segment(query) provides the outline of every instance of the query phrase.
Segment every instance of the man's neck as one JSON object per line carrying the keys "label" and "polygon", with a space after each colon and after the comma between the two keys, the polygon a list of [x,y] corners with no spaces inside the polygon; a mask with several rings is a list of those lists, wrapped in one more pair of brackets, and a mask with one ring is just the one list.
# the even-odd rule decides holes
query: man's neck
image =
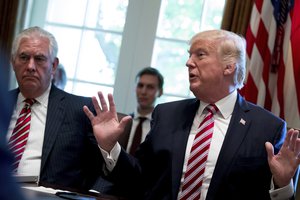
{"label": "man's neck", "polygon": [[149,114],[153,111],[154,108],[152,107],[150,108],[145,109],[139,108],[138,109],[138,113],[143,116],[145,116]]}

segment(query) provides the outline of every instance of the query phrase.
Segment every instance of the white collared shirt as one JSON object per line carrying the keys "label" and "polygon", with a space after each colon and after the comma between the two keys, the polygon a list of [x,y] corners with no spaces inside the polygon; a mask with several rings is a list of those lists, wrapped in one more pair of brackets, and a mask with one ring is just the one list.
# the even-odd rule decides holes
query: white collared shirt
{"label": "white collared shirt", "polygon": [[[41,161],[42,149],[44,138],[45,127],[46,123],[47,109],[49,96],[51,85],[51,83],[46,91],[42,95],[34,100],[38,101],[31,106],[31,117],[30,130],[25,150],[18,166],[17,175],[35,176],[39,176],[40,172]],[[19,92],[16,105],[12,115],[7,135],[7,139],[8,141],[15,126],[16,121],[25,103],[24,104],[25,97]]]}
{"label": "white collared shirt", "polygon": [[132,121],[132,125],[129,137],[128,142],[126,149],[127,152],[129,152],[131,147],[135,131],[139,123],[139,117],[144,117],[147,119],[143,122],[142,127],[142,135],[141,142],[143,142],[144,141],[146,136],[150,130],[151,114],[152,113],[150,113],[145,116],[141,116],[135,109],[134,116]]}

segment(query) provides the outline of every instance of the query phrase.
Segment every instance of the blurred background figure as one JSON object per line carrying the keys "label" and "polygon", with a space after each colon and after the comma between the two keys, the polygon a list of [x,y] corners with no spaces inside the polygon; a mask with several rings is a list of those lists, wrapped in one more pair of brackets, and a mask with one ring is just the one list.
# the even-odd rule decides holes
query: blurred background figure
{"label": "blurred background figure", "polygon": [[124,136],[126,141],[126,148],[128,153],[134,154],[137,147],[141,142],[143,142],[146,136],[150,129],[151,114],[155,106],[156,101],[163,93],[163,89],[164,79],[162,75],[156,68],[150,67],[146,67],[137,73],[135,80],[136,82],[135,92],[136,96],[137,106],[134,112],[130,114],[133,118],[132,123],[132,127],[129,135]]}
{"label": "blurred background figure", "polygon": [[[0,106],[0,187],[0,200],[22,200],[25,198],[21,194],[19,187],[12,176],[11,172],[11,168],[13,160],[13,156],[7,151],[6,134],[8,126],[10,119],[11,112],[13,107],[11,99],[7,96],[8,83],[7,78],[2,76],[6,75],[5,70],[9,70],[9,67],[5,68],[6,66],[1,65],[0,70],[0,97],[1,101]],[[2,57],[2,53],[0,53],[1,58],[0,59],[2,65],[4,59],[8,59]]]}
{"label": "blurred background figure", "polygon": [[64,90],[65,87],[67,82],[67,77],[66,72],[63,65],[61,64],[59,64],[55,73],[52,81],[54,84],[54,85],[63,90]]}

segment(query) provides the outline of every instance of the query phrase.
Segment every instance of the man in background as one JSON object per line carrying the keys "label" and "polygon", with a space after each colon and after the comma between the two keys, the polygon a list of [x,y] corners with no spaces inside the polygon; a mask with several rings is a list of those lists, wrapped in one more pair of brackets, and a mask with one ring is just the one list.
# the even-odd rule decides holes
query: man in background
{"label": "man in background", "polygon": [[65,69],[63,65],[59,63],[53,78],[52,81],[55,86],[62,90],[64,90],[67,83],[67,77]]}
{"label": "man in background", "polygon": [[137,102],[137,106],[134,112],[130,114],[132,117],[132,125],[131,130],[129,135],[123,135],[122,139],[119,140],[126,149],[128,153],[134,154],[139,144],[144,141],[145,138],[150,129],[151,114],[155,106],[156,101],[163,93],[163,89],[164,79],[161,73],[156,69],[152,67],[146,67],[138,72],[135,79],[136,83],[135,92]]}

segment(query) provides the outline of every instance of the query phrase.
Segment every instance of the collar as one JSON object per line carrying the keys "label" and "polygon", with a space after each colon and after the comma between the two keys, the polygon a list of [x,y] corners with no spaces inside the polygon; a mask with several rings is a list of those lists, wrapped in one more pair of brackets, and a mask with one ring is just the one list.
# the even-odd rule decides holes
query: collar
{"label": "collar", "polygon": [[134,118],[133,119],[135,120],[139,118],[140,117],[144,117],[150,120],[151,120],[152,116],[152,113],[150,113],[146,115],[142,115],[137,111],[137,107],[134,112]]}
{"label": "collar", "polygon": [[[40,96],[34,99],[38,102],[35,102],[42,105],[45,107],[47,107],[48,103],[49,96],[52,83],[51,85],[50,83],[46,91]],[[21,92],[18,94],[17,105],[23,104],[23,103],[25,99],[25,98]]]}
{"label": "collar", "polygon": [[[227,119],[232,113],[234,109],[234,106],[236,102],[237,96],[237,92],[235,89],[234,91],[225,97],[215,103],[215,104],[218,108],[220,113],[224,119]],[[203,102],[201,100],[197,113],[201,115],[201,114],[206,107],[209,103]]]}

